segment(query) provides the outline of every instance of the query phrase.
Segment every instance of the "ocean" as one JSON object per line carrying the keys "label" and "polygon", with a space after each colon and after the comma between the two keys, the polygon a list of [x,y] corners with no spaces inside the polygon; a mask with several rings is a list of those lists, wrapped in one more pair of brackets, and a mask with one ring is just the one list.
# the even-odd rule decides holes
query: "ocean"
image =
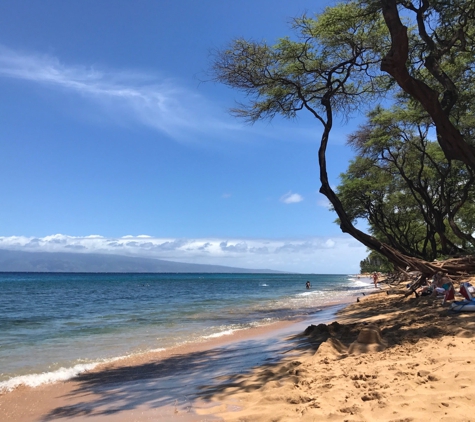
{"label": "ocean", "polygon": [[[0,390],[10,390],[21,384],[32,386],[68,379],[103,362],[112,361],[131,355],[168,349],[182,344],[202,342],[212,338],[229,335],[236,331],[269,324],[279,321],[311,318],[329,306],[354,300],[354,296],[373,289],[372,280],[346,275],[259,274],[154,274],[0,273]],[[311,289],[305,289],[306,280],[311,282]]]}

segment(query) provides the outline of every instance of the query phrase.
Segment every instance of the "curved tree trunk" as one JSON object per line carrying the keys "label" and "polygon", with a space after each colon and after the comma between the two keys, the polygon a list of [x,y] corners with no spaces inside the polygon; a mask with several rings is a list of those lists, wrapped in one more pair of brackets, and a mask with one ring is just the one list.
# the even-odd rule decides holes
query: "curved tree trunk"
{"label": "curved tree trunk", "polygon": [[318,154],[320,171],[320,180],[322,184],[320,192],[327,197],[333,206],[340,220],[340,226],[342,231],[349,234],[357,240],[369,248],[378,252],[384,256],[397,267],[404,270],[408,267],[412,270],[417,270],[424,274],[429,275],[433,274],[441,268],[433,263],[405,255],[390,246],[359,230],[352,224],[351,220],[346,213],[337,195],[332,189],[328,180],[326,161],[326,150],[333,121],[332,116],[332,110],[329,97],[322,99],[322,104],[326,109],[326,121],[324,124],[324,130],[322,134],[320,146]]}
{"label": "curved tree trunk", "polygon": [[448,217],[448,222],[453,232],[456,236],[472,245],[475,245],[475,239],[472,235],[468,233],[464,233],[458,226],[454,220],[454,213],[450,213]]}
{"label": "curved tree trunk", "polygon": [[408,55],[408,40],[407,29],[402,23],[399,16],[396,0],[381,0],[383,16],[391,36],[392,45],[390,50],[383,59],[381,63],[381,70],[390,74],[404,91],[419,102],[432,118],[437,130],[438,141],[447,158],[461,161],[471,168],[475,170],[475,148],[469,145],[464,139],[462,135],[452,123],[439,102],[439,93],[432,89],[422,81],[411,76],[406,66]]}

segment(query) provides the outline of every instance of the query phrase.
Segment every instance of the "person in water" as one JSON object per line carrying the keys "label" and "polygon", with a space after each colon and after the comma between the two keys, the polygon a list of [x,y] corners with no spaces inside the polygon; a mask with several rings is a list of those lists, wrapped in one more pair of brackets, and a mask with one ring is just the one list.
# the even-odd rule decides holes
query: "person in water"
{"label": "person in water", "polygon": [[373,274],[373,280],[375,288],[379,287],[378,286],[378,275],[375,271]]}
{"label": "person in water", "polygon": [[311,286],[310,281],[307,281],[306,284],[306,289],[310,289]]}

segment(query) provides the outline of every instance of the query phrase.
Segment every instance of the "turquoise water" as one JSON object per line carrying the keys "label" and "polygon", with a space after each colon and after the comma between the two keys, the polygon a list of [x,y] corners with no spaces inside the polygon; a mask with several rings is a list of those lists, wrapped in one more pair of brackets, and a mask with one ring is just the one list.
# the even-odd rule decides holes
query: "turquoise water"
{"label": "turquoise water", "polygon": [[[0,273],[0,389],[10,389],[21,383],[32,385],[64,379],[91,368],[97,363],[147,351],[168,349],[181,344],[205,341],[207,339],[231,334],[237,330],[241,330],[278,321],[310,317],[326,306],[347,300],[358,293],[373,288],[370,280],[359,280],[347,275],[244,274],[69,274],[47,273]],[[307,279],[313,284],[310,290],[304,289]]]}

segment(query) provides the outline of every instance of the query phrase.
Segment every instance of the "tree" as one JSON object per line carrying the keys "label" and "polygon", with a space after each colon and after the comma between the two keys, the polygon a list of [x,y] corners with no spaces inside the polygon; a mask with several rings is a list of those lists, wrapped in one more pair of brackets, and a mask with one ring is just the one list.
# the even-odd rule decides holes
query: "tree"
{"label": "tree", "polygon": [[462,230],[457,223],[463,221],[458,214],[462,209],[473,209],[472,203],[467,199],[473,196],[475,179],[471,168],[464,165],[446,160],[438,144],[428,139],[428,133],[431,125],[421,117],[417,110],[412,110],[409,104],[403,109],[398,107],[391,110],[385,110],[379,107],[369,113],[368,122],[357,131],[349,136],[349,143],[358,153],[357,159],[352,162],[347,172],[341,176],[342,183],[338,188],[339,195],[345,208],[354,210],[357,214],[354,218],[366,218],[372,229],[372,234],[379,233],[379,239],[408,254],[429,260],[463,251],[468,244],[475,245],[475,240],[471,234],[474,220],[465,213],[465,219],[472,223],[464,225],[469,231]]}
{"label": "tree", "polygon": [[[475,148],[471,140],[467,140],[451,115],[460,98],[460,82],[465,82],[469,79],[473,80],[473,69],[475,25],[475,2],[463,0],[420,0],[416,1],[382,0],[360,3],[372,11],[379,2],[384,19],[391,35],[391,47],[381,62],[381,70],[391,75],[400,87],[412,98],[417,101],[430,116],[436,127],[438,140],[448,160],[460,160],[475,170]],[[400,9],[412,14],[418,30],[412,34],[418,36],[419,49],[412,51],[407,27],[401,22]],[[425,72],[418,71],[420,64],[432,78],[429,85],[424,77]]]}
{"label": "tree", "polygon": [[391,264],[383,257],[373,251],[367,258],[360,262],[360,270],[361,274],[366,273],[381,272],[388,273],[393,271]]}
{"label": "tree", "polygon": [[[360,2],[354,1],[328,8],[314,20],[305,16],[294,19],[292,26],[297,35],[296,39],[284,38],[272,47],[266,43],[237,39],[226,48],[217,52],[214,59],[213,67],[214,79],[246,93],[246,102],[233,109],[232,113],[251,122],[280,115],[290,119],[303,109],[309,111],[323,126],[318,157],[320,169],[321,193],[328,198],[337,214],[342,231],[350,234],[369,248],[382,254],[393,263],[402,268],[408,266],[429,273],[438,269],[435,264],[416,259],[357,229],[354,225],[344,206],[329,184],[327,172],[326,151],[333,123],[334,114],[347,115],[355,111],[360,111],[362,104],[374,102],[375,98],[391,91],[394,81],[402,83],[399,75],[403,73],[399,62],[401,54],[395,47],[394,24],[390,22],[392,10],[379,13],[380,9],[374,7],[377,2]],[[454,124],[447,125],[445,121],[435,125],[440,137],[445,135],[441,128],[454,132],[455,141],[443,139],[445,143],[456,142],[461,132],[454,129]],[[456,109],[453,104],[444,110],[444,114]],[[394,78],[393,80],[380,71],[380,67]],[[472,153],[469,148],[461,153],[468,156]],[[441,63],[446,56],[441,55],[437,62]],[[392,38],[392,44],[388,37],[388,27]],[[442,146],[447,156],[449,148]],[[387,50],[391,52],[383,57],[383,52]],[[449,102],[450,96],[448,90],[446,97]],[[460,115],[464,116],[462,106]]]}

